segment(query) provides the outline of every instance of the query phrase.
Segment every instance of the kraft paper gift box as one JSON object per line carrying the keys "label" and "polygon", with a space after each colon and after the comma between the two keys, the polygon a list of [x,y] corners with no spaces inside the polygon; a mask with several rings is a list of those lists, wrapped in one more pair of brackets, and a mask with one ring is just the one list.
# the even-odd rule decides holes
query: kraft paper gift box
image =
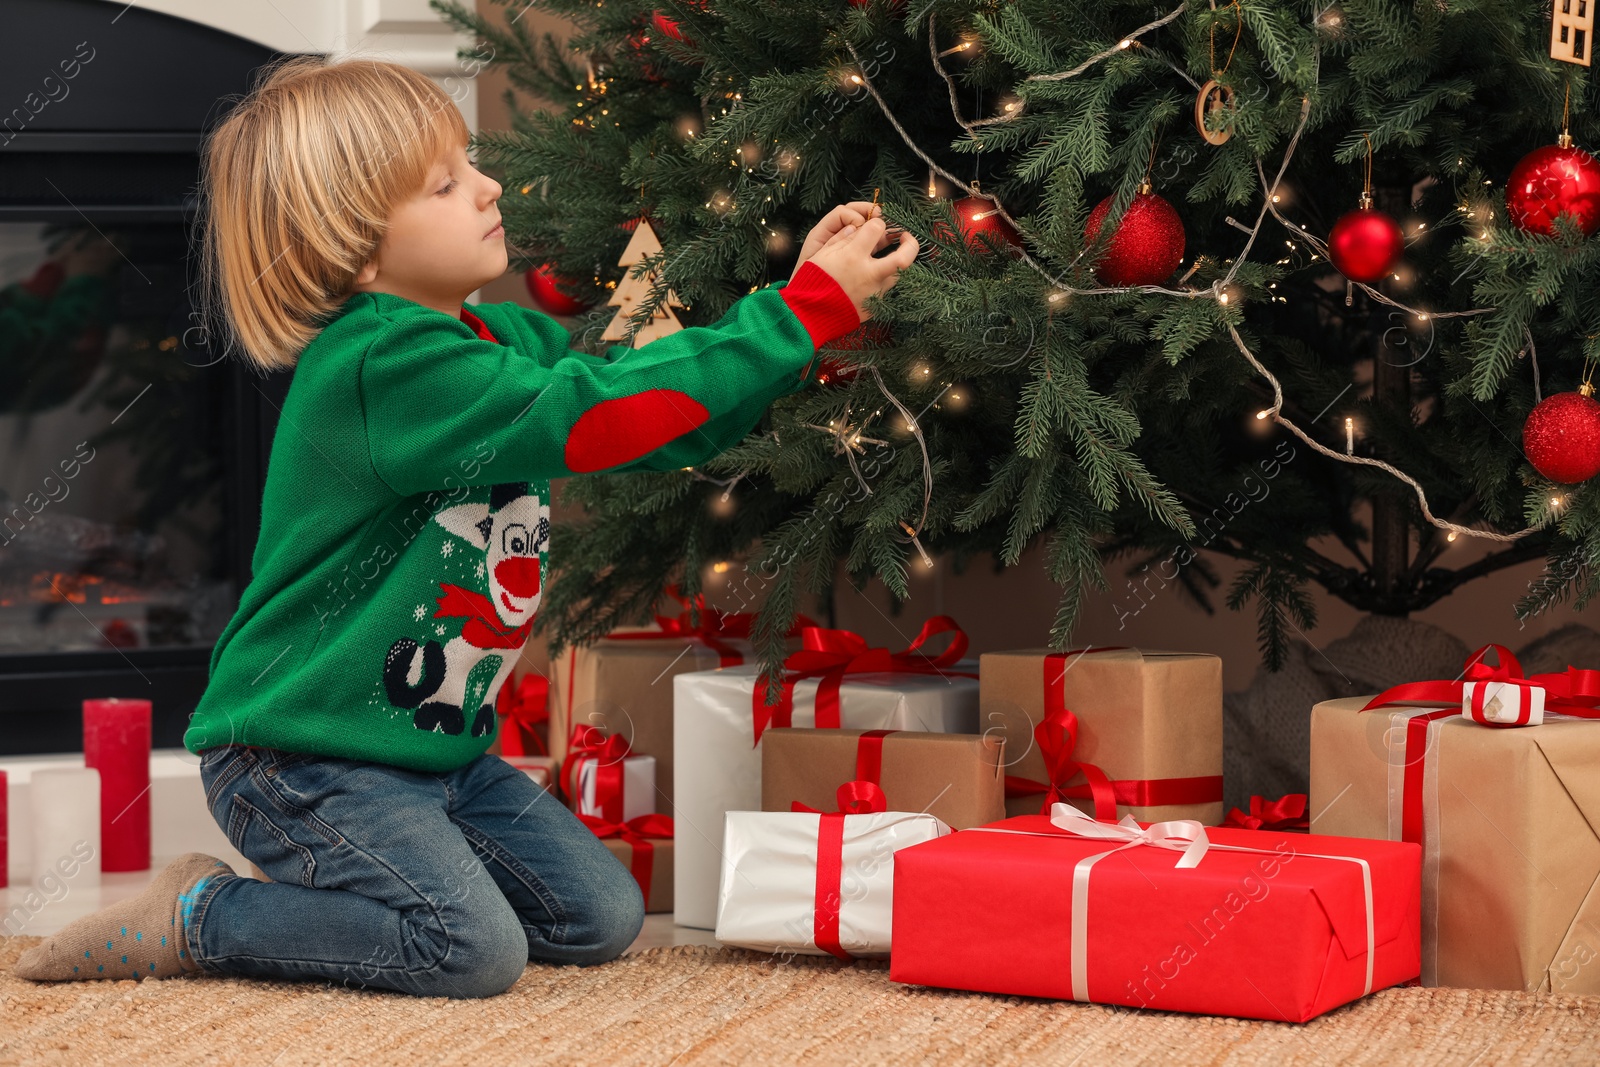
{"label": "kraft paper gift box", "polygon": [[[1056,653],[1042,648],[985,653],[980,657],[983,730],[1004,735],[1008,762],[1008,815],[1038,814],[1058,798],[1095,814],[1094,792],[1102,794],[1100,815],[1112,821],[1126,813],[1143,822],[1189,818],[1211,826],[1222,822],[1222,662],[1216,655],[1118,648],[1097,648]],[[1062,781],[1052,781],[1051,767]]]}
{"label": "kraft paper gift box", "polygon": [[[908,671],[848,673],[841,678],[814,674],[793,679],[788,721],[756,696],[756,684],[762,672],[759,663],[680,675],[674,679],[676,862],[674,919],[677,924],[704,929],[715,928],[725,812],[759,810],[762,802],[762,744],[769,715],[773,726],[817,727],[819,688],[836,699],[823,701],[823,727],[978,734],[977,661],[957,659],[966,647],[965,634],[955,627],[956,640],[925,674]],[[866,653],[865,641],[848,631],[820,630],[819,642],[842,641]],[[913,647],[940,628],[956,625],[942,616],[928,620]],[[798,651],[789,660],[804,659]]]}
{"label": "kraft paper gift box", "polygon": [[579,816],[602,840],[605,845],[630,872],[641,889],[647,913],[671,912],[673,908],[674,829],[673,820],[667,816],[653,814],[632,819],[625,823],[611,823],[589,816]]}
{"label": "kraft paper gift box", "polygon": [[[1173,824],[1097,823],[1063,803],[1054,806],[1055,817],[1022,815],[895,853],[891,980],[915,985],[1300,1023],[1377,990],[1416,978],[1419,962],[1419,848],[1407,843],[1199,826],[1170,837]],[[1209,847],[1190,867],[1186,847],[1199,835]],[[1132,842],[1165,839],[1166,846]]]}
{"label": "kraft paper gift box", "polygon": [[871,781],[881,786],[890,810],[929,813],[957,831],[1004,818],[1004,741],[997,736],[916,732],[775,728],[762,735],[761,808],[769,812],[789,812],[795,802],[816,810],[830,810],[838,787],[851,780]]}
{"label": "kraft paper gift box", "polygon": [[558,762],[551,757],[508,755],[502,755],[502,759],[521,770],[531,779],[547,791],[554,792]]}
{"label": "kraft paper gift box", "polygon": [[948,834],[951,829],[933,815],[893,811],[847,813],[729,811],[726,816],[715,930],[718,942],[764,951],[814,955],[831,954],[842,959],[886,957],[891,949],[894,858],[898,850]]}
{"label": "kraft paper gift box", "polygon": [[[625,736],[635,754],[655,756],[657,763],[658,811],[673,811],[673,677],[679,674],[755,662],[756,654],[747,636],[752,613],[721,613],[702,608],[702,626],[697,629],[690,624],[687,608],[679,617],[658,616],[656,626],[621,626],[590,646],[570,648],[553,663],[549,707],[550,755],[561,760],[568,754],[574,726]],[[801,615],[788,646],[798,648],[800,628],[812,621]]]}
{"label": "kraft paper gift box", "polygon": [[[1504,701],[1514,722],[1517,704],[1531,713],[1537,700],[1541,723],[1509,728],[1490,725],[1503,710],[1479,706],[1480,722],[1473,715],[1470,681],[1409,683],[1379,697],[1324,700],[1311,711],[1311,804],[1313,832],[1418,842],[1422,849],[1422,984],[1583,994],[1600,994],[1600,722],[1561,713],[1562,707],[1593,715],[1592,707],[1573,707],[1560,697],[1600,680],[1595,671],[1571,671],[1526,680],[1550,691]],[[1363,710],[1369,703],[1388,704],[1390,698],[1408,703]]]}

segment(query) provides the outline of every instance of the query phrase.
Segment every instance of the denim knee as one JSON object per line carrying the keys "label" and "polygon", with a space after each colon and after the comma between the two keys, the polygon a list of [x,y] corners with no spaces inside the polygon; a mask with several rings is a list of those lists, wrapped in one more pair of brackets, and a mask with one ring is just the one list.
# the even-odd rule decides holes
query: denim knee
{"label": "denim knee", "polygon": [[596,885],[592,900],[588,902],[589,912],[584,926],[588,935],[583,957],[575,962],[582,964],[604,963],[618,958],[636,939],[642,927],[645,915],[645,905],[641,891],[625,868],[618,865],[618,872],[622,877]]}
{"label": "denim knee", "polygon": [[493,996],[508,990],[523,973],[529,957],[526,933],[510,904],[501,896],[497,903],[483,902],[471,912],[459,914],[445,926],[448,931],[445,952],[416,976],[422,995],[473,998]]}

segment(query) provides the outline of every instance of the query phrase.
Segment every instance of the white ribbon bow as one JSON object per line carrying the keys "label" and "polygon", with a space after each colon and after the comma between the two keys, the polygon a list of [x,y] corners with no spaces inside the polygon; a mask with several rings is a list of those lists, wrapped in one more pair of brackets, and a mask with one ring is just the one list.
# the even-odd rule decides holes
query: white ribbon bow
{"label": "white ribbon bow", "polygon": [[1128,814],[1115,824],[1100,822],[1071,805],[1057,802],[1052,805],[1050,820],[1055,827],[1075,836],[1123,842],[1118,850],[1143,844],[1183,852],[1175,868],[1195,868],[1211,847],[1203,824],[1194,820],[1174,820],[1152,823],[1148,828],[1142,827]]}

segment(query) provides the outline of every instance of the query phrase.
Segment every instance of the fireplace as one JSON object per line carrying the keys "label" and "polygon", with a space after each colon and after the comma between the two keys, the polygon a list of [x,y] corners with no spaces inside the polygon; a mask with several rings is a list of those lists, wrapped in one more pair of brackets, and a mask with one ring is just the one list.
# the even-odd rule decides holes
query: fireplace
{"label": "fireplace", "polygon": [[0,754],[79,750],[82,699],[109,695],[152,699],[155,746],[176,746],[205,684],[211,650],[249,580],[267,455],[289,375],[263,377],[215,351],[189,301],[194,275],[196,187],[201,136],[250,85],[252,71],[280,53],[242,37],[137,7],[80,0],[0,0],[0,268]]}

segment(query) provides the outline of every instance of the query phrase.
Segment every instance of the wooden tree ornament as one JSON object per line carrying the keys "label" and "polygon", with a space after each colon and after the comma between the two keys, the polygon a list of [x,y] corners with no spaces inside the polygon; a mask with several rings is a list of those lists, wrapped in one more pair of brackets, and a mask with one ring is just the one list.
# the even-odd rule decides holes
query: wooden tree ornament
{"label": "wooden tree ornament", "polygon": [[[606,305],[619,309],[601,336],[602,341],[626,341],[630,317],[641,303],[647,299],[657,283],[659,270],[650,270],[640,277],[634,277],[632,268],[649,257],[660,253],[663,247],[647,221],[641,218],[636,225],[633,235],[618,261],[618,265],[628,268]],[[632,338],[632,347],[636,348],[682,329],[682,325],[671,309],[684,307],[674,290],[669,289],[665,300],[657,306],[651,319],[640,328]]]}

